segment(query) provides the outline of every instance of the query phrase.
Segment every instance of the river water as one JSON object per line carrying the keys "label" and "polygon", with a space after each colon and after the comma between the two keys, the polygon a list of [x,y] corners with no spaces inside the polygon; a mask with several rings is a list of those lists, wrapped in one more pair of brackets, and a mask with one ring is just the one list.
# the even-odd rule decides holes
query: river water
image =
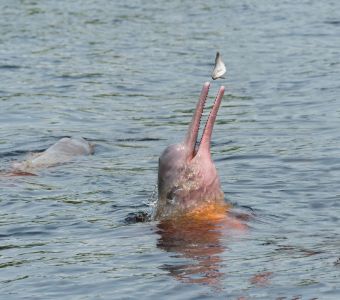
{"label": "river water", "polygon": [[[339,95],[340,91],[340,1],[245,1],[137,1],[79,0],[73,1],[1,0],[0,6],[0,166],[2,171],[8,170],[13,162],[24,160],[28,153],[42,151],[64,136],[82,136],[96,144],[96,154],[62,165],[42,170],[35,176],[4,177],[0,179],[0,295],[7,299],[340,299],[340,155]],[[182,140],[203,83],[209,79],[217,49],[221,52],[227,67],[227,77],[212,83],[210,98],[215,95],[219,85],[226,85],[226,91],[214,131],[212,152],[227,200],[234,204],[234,213],[244,220],[248,229],[242,232],[207,225],[199,230],[167,232],[156,221],[132,222],[138,212],[150,212],[155,196],[158,156],[167,145]]]}

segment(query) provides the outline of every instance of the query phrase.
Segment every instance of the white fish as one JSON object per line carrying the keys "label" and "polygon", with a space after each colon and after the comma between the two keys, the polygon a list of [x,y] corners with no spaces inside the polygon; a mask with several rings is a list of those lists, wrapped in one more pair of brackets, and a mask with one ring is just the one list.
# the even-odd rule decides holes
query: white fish
{"label": "white fish", "polygon": [[217,52],[215,60],[215,63],[214,68],[211,75],[213,80],[215,80],[219,78],[223,78],[225,77],[221,77],[226,73],[226,67],[223,61],[222,60],[221,56],[219,52]]}

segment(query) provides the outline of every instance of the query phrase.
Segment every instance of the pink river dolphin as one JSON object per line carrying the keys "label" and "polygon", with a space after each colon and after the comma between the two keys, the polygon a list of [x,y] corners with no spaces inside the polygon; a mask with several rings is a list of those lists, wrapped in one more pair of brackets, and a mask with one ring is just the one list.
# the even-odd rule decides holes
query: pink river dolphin
{"label": "pink river dolphin", "polygon": [[211,140],[214,123],[223,97],[225,88],[221,86],[218,92],[213,106],[206,123],[200,143],[197,143],[198,134],[202,115],[209,91],[210,83],[206,82],[203,86],[197,105],[185,138],[181,143],[171,145],[166,148],[159,158],[158,181],[158,200],[155,207],[154,218],[157,220],[168,220],[183,217],[213,218],[224,215],[228,207],[224,200],[224,194],[221,188],[220,181],[216,168],[212,160],[210,149]]}
{"label": "pink river dolphin", "polygon": [[19,175],[34,175],[36,171],[41,170],[39,169],[50,167],[71,161],[73,159],[78,156],[83,155],[89,155],[94,153],[94,145],[90,143],[84,139],[80,137],[72,137],[70,138],[66,137],[61,139],[44,151],[40,153],[36,153],[32,154],[25,160],[21,162],[17,162],[13,163],[11,172],[6,175],[12,176]]}

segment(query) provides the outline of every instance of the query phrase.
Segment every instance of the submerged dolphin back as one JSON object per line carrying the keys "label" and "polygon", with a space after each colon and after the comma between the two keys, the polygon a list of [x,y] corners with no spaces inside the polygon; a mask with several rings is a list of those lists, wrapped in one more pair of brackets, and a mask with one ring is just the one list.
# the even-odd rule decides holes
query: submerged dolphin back
{"label": "submerged dolphin back", "polygon": [[54,166],[60,164],[65,163],[71,160],[75,157],[83,155],[89,155],[94,153],[94,146],[84,139],[80,137],[74,137],[68,138],[69,137],[61,139],[44,151],[40,153],[35,153],[30,155],[25,161],[13,163],[12,168],[12,172],[26,172],[28,173],[33,172],[39,169]]}

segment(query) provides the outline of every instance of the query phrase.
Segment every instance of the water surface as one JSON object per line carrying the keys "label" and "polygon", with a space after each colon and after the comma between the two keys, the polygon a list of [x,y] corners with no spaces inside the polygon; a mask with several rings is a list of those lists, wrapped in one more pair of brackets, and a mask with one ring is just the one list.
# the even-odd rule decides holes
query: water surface
{"label": "water surface", "polygon": [[[13,161],[24,160],[27,154],[45,149],[64,136],[82,136],[97,144],[95,155],[39,172],[38,176],[0,179],[0,293],[7,299],[328,299],[340,299],[340,219],[340,157],[339,96],[340,90],[340,4],[335,1],[191,1],[104,1],[0,1],[0,168],[7,171]],[[221,52],[227,67],[227,79],[213,82],[210,93],[213,98],[220,84],[226,85],[226,92],[214,131],[212,151],[228,201],[235,204],[235,213],[246,217],[249,231],[241,233],[211,224],[198,230],[170,232],[155,222],[133,223],[124,220],[138,211],[149,212],[154,199],[158,157],[165,147],[182,139],[199,95],[202,84],[209,79],[217,49]]]}

